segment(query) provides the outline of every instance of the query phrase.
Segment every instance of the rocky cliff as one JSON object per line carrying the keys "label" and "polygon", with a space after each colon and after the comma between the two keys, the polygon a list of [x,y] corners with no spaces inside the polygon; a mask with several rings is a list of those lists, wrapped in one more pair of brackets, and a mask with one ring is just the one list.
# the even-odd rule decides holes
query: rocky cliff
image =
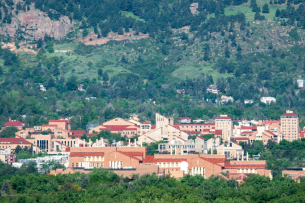
{"label": "rocky cliff", "polygon": [[18,33],[22,34],[25,39],[32,40],[37,40],[43,38],[46,34],[58,40],[65,36],[69,33],[71,28],[73,27],[73,23],[69,19],[67,16],[60,17],[59,21],[52,21],[47,15],[47,14],[38,10],[34,10],[34,7],[30,11],[24,12],[19,12],[18,15],[13,16],[11,24],[4,24],[3,27],[0,27],[0,34],[7,35],[11,37],[16,37]]}

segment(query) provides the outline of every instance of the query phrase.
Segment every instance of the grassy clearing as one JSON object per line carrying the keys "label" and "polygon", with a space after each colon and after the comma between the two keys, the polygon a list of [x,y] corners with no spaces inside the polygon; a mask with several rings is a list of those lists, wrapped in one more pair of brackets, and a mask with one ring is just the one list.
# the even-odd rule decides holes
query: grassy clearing
{"label": "grassy clearing", "polygon": [[[244,13],[246,16],[247,21],[253,21],[254,19],[255,14],[256,13],[252,12],[252,7],[251,9],[249,2],[247,6],[247,4],[245,4],[241,6],[229,7],[225,8],[225,15],[234,15],[240,12]],[[259,14],[264,15],[266,19],[270,19],[273,20],[275,16],[275,13],[278,8],[281,9],[282,9],[286,6],[273,5],[269,5],[269,13],[261,13]],[[262,10],[263,4],[259,4],[257,5],[261,7],[261,11]],[[262,1],[261,3],[263,3]]]}
{"label": "grassy clearing", "polygon": [[140,21],[145,22],[145,20],[135,15],[131,12],[121,11],[122,14],[128,17],[130,17]]}
{"label": "grassy clearing", "polygon": [[176,77],[182,79],[191,78],[195,78],[202,73],[212,75],[214,81],[215,81],[220,77],[227,77],[230,75],[228,74],[221,74],[216,70],[212,69],[212,66],[201,65],[198,65],[194,66],[182,66],[174,71],[172,74],[173,77]]}
{"label": "grassy clearing", "polygon": [[75,42],[77,43],[69,43],[54,45],[54,50],[75,50],[79,44],[79,42]]}

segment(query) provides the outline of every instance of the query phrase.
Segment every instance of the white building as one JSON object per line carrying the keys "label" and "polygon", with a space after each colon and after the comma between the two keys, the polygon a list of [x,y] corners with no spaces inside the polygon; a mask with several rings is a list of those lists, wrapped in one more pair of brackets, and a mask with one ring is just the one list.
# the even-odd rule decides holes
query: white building
{"label": "white building", "polygon": [[301,80],[297,80],[298,86],[299,88],[303,88],[304,86],[304,80],[300,79]]}
{"label": "white building", "polygon": [[270,105],[272,101],[273,102],[276,103],[276,99],[273,97],[263,97],[259,100],[263,103],[268,104]]}
{"label": "white building", "polygon": [[225,95],[221,96],[221,103],[225,103],[230,102],[228,101],[234,102],[234,101],[233,97],[229,96],[223,96]]}

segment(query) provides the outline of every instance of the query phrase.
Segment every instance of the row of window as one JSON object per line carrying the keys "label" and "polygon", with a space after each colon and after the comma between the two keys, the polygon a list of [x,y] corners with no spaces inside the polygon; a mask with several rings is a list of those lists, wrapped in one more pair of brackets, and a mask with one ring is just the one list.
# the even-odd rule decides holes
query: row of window
{"label": "row of window", "polygon": [[102,156],[86,156],[88,157],[84,157],[84,161],[104,161],[104,157]]}
{"label": "row of window", "polygon": [[238,169],[237,172],[240,173],[249,173],[256,174],[257,173],[257,169]]}
{"label": "row of window", "polygon": [[[186,127],[187,129],[189,126],[183,126],[182,124],[182,128]],[[204,126],[204,129],[206,127],[210,128],[210,126]],[[198,126],[197,126],[198,125],[194,126],[196,129]],[[201,129],[202,127],[203,126],[199,126]],[[190,126],[192,128],[194,127],[192,126]]]}
{"label": "row of window", "polygon": [[157,165],[162,168],[175,167],[180,167],[180,162],[156,162],[156,166]]}
{"label": "row of window", "polygon": [[[96,168],[94,167],[100,168],[104,167],[104,164],[102,163],[87,163],[89,164],[89,168],[90,167]],[[84,163],[80,162],[81,163],[72,163],[72,167],[84,167],[88,164]]]}

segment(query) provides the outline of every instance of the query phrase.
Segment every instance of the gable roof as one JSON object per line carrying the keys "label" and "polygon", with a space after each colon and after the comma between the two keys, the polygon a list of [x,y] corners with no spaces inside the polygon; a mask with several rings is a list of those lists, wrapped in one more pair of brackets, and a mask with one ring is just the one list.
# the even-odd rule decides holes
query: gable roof
{"label": "gable roof", "polygon": [[216,159],[212,158],[210,158],[198,157],[204,160],[214,164],[221,167],[222,168],[224,167],[218,164],[220,161],[221,163],[223,159],[214,158]]}
{"label": "gable roof", "polygon": [[23,138],[0,138],[0,143],[3,144],[18,144],[16,145],[23,144],[28,144],[32,145],[32,143]]}
{"label": "gable roof", "polygon": [[243,163],[236,165],[235,164],[233,165],[232,166],[230,162],[226,162],[225,164],[225,168],[228,169],[265,169],[266,167],[266,165],[262,164],[241,164]]}
{"label": "gable roof", "polygon": [[280,116],[299,116],[297,114],[291,113],[286,113],[282,115]]}
{"label": "gable roof", "polygon": [[133,156],[143,156],[143,152],[127,152],[117,151],[117,152],[127,156],[134,159],[141,161],[141,160]]}
{"label": "gable roof", "polygon": [[215,130],[215,133],[213,134],[218,135],[222,135],[222,130]]}
{"label": "gable roof", "polygon": [[4,124],[5,127],[21,127],[25,126],[25,123],[21,122],[17,120],[13,120],[11,121],[10,121]]}
{"label": "gable roof", "polygon": [[232,137],[236,140],[249,140],[249,138],[247,137]]}
{"label": "gable roof", "polygon": [[99,128],[99,130],[104,130],[117,131],[132,130],[138,130],[139,126],[138,128],[135,124],[134,126],[128,125],[104,125],[100,127],[105,127],[103,128]]}
{"label": "gable roof", "polygon": [[231,120],[233,119],[227,116],[220,116],[215,119],[227,119]]}
{"label": "gable roof", "polygon": [[104,156],[104,152],[71,152],[69,156],[72,157],[78,157],[93,156]]}

